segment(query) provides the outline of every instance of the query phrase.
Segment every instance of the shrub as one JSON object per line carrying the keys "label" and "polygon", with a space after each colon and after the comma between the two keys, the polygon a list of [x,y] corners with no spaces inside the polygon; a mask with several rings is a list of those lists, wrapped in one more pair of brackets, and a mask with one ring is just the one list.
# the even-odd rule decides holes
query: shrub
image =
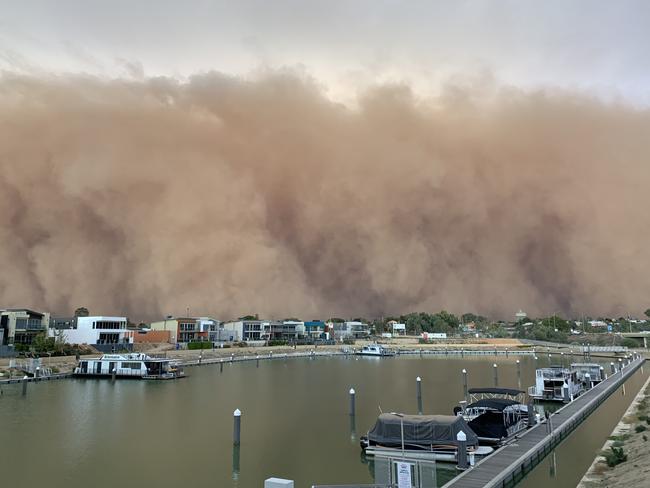
{"label": "shrub", "polygon": [[355,344],[355,340],[352,338],[347,337],[343,338],[343,344],[348,345],[353,345]]}
{"label": "shrub", "polygon": [[617,440],[618,441],[614,441],[612,444],[613,447],[622,447],[624,444],[624,442]]}
{"label": "shrub", "polygon": [[648,416],[646,415],[640,415],[639,414],[638,419],[642,421],[646,421],[648,420]]}
{"label": "shrub", "polygon": [[187,346],[188,349],[191,350],[208,349],[212,349],[212,343],[208,341],[197,341],[195,342],[189,342]]}
{"label": "shrub", "polygon": [[644,442],[648,440],[648,439],[647,435],[643,434],[642,439],[643,437]]}
{"label": "shrub", "polygon": [[635,432],[638,433],[643,432],[647,430],[647,427],[644,425],[640,424],[635,427]]}
{"label": "shrub", "polygon": [[611,446],[609,452],[605,454],[605,458],[608,466],[613,467],[628,460],[626,455],[622,447],[617,447]]}
{"label": "shrub", "polygon": [[273,340],[268,342],[268,346],[286,346],[288,345],[288,341],[280,340]]}

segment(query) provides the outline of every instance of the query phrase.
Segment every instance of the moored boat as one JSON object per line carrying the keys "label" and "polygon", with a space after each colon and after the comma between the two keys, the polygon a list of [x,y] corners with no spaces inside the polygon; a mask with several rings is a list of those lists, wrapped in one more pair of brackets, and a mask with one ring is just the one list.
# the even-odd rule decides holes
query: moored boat
{"label": "moored boat", "polygon": [[528,407],[525,403],[525,392],[516,389],[498,388],[475,388],[468,390],[469,402],[462,401],[454,410],[455,414],[461,416],[467,421],[469,426],[477,436],[481,444],[501,444],[514,436],[528,427]]}
{"label": "moored boat", "polygon": [[114,373],[116,378],[159,379],[172,379],[179,378],[184,376],[183,368],[176,362],[166,358],[154,358],[142,353],[132,353],[130,354],[105,354],[98,358],[80,360],[73,372],[74,376],[83,377],[112,377]]}
{"label": "moored boat", "polygon": [[468,456],[486,456],[494,451],[489,447],[479,447],[478,438],[462,417],[441,415],[407,415],[392,413],[383,413],[378,418],[374,426],[367,435],[360,438],[360,445],[366,455],[375,456],[394,456],[403,455],[411,458],[433,460],[445,462],[456,462],[459,443],[457,436],[461,431],[465,434]]}
{"label": "moored boat", "polygon": [[568,368],[555,366],[536,370],[536,385],[529,387],[528,394],[533,399],[545,401],[557,401],[567,403],[571,402],[584,391],[584,387],[581,381],[579,380],[577,371]]}
{"label": "moored boat", "polygon": [[584,388],[590,389],[604,380],[604,369],[598,363],[571,363],[571,370],[576,372],[578,380],[583,384]]}
{"label": "moored boat", "polygon": [[369,356],[384,357],[394,356],[394,352],[390,350],[379,344],[371,344],[363,346],[361,350],[356,352],[357,355]]}

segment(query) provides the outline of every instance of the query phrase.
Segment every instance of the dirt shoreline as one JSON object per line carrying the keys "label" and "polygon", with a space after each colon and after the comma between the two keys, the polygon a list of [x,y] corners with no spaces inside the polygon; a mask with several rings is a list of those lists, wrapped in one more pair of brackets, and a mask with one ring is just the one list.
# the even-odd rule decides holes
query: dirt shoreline
{"label": "dirt shoreline", "polygon": [[[650,477],[650,421],[646,420],[650,414],[650,378],[648,378],[603,446],[600,453],[596,458],[577,486],[577,488],[593,488],[597,487],[620,488],[632,488],[646,486]],[[613,467],[608,466],[604,454],[610,452],[612,447],[622,447],[627,456],[627,460]]]}

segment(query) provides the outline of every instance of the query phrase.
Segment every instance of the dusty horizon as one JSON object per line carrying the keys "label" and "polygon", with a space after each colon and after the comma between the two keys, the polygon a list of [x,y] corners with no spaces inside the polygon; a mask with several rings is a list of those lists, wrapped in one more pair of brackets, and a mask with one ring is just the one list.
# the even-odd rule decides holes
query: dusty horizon
{"label": "dusty horizon", "polygon": [[527,91],[493,83],[449,83],[438,97],[422,97],[407,84],[378,84],[361,92],[353,108],[329,101],[319,80],[288,70],[278,70],[250,79],[214,72],[192,76],[186,84],[164,76],[140,81],[76,75],[35,76],[4,73],[0,78],[0,135],[1,307],[29,307],[66,315],[85,305],[92,313],[126,315],[136,320],[191,313],[226,318],[258,313],[262,318],[396,315],[417,311],[472,312],[496,318],[510,318],[520,308],[532,315],[641,315],[649,305],[650,265],[646,250],[650,227],[645,194],[650,182],[650,111],[617,102],[606,102],[581,92],[551,88]]}

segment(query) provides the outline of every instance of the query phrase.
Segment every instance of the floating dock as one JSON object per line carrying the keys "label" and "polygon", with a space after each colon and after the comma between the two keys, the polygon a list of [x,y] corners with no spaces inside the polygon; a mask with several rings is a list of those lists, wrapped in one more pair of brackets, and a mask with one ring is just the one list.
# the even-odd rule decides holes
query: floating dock
{"label": "floating dock", "polygon": [[527,474],[620,386],[643,365],[645,359],[641,358],[633,361],[573,401],[551,415],[552,433],[548,432],[549,427],[546,422],[538,424],[521,435],[518,440],[505,446],[461,474],[444,485],[443,488],[503,488],[513,486]]}

